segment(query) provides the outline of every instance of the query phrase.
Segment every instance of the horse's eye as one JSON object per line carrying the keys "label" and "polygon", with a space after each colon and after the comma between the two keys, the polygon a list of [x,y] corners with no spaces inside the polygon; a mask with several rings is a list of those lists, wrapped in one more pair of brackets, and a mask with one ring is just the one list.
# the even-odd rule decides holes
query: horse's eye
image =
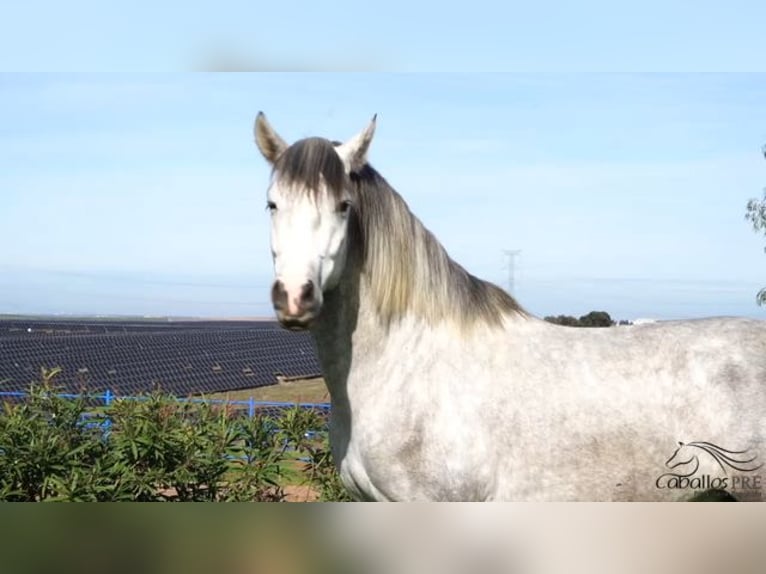
{"label": "horse's eye", "polygon": [[348,200],[343,200],[345,201],[341,201],[339,205],[338,210],[341,214],[346,214],[349,210],[351,206],[351,202]]}
{"label": "horse's eye", "polygon": [[266,209],[271,212],[272,212],[276,211],[277,207],[275,203],[272,201],[267,201]]}

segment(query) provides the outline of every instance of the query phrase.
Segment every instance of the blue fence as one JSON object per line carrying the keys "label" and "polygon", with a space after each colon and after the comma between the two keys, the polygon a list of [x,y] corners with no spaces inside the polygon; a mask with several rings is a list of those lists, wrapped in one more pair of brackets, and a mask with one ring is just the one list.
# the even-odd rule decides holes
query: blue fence
{"label": "blue fence", "polygon": [[[246,400],[213,399],[207,398],[179,398],[174,399],[179,402],[205,403],[231,406],[242,410],[246,408],[248,416],[252,418],[258,414],[277,414],[283,410],[296,407],[315,410],[326,416],[330,413],[330,403],[300,403],[257,401],[251,396]],[[116,396],[110,389],[104,392],[96,394],[55,393],[57,397],[71,399],[85,399],[93,402],[97,407],[100,403],[108,407],[116,400],[147,400],[147,396]],[[1,391],[0,396],[0,401],[5,397],[19,399],[23,399],[29,396],[28,392],[8,391]]]}

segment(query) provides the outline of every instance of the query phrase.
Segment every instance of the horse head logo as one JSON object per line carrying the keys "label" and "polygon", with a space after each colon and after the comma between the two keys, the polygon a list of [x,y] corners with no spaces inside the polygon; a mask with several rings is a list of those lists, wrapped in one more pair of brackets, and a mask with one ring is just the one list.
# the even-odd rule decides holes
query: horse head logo
{"label": "horse head logo", "polygon": [[747,450],[735,451],[725,449],[709,442],[694,441],[689,443],[679,442],[678,447],[664,465],[671,470],[681,467],[681,470],[674,472],[674,476],[688,477],[694,474],[700,467],[700,461],[699,456],[709,455],[720,467],[724,474],[728,474],[729,469],[745,472],[752,472],[762,467],[764,463],[756,463],[757,454],[750,456]]}

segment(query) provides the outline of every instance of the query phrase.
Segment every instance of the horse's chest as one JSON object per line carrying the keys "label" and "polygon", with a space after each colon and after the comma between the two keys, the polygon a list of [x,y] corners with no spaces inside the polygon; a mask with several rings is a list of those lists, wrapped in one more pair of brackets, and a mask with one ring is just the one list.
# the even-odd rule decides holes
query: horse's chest
{"label": "horse's chest", "polygon": [[446,440],[423,422],[410,427],[392,425],[388,429],[369,432],[356,428],[340,463],[340,476],[345,485],[356,496],[362,499],[415,501],[420,500],[480,500],[488,496],[488,486],[491,482],[488,474],[488,458],[462,444]]}

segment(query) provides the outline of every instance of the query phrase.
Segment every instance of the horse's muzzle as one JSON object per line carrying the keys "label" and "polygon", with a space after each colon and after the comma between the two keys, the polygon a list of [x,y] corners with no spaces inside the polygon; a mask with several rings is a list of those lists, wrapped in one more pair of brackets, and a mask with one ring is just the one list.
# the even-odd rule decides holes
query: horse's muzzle
{"label": "horse's muzzle", "polygon": [[320,302],[316,295],[316,291],[313,281],[310,280],[299,289],[297,295],[289,293],[281,280],[276,280],[271,291],[272,302],[277,318],[283,327],[295,331],[302,331],[310,328],[319,313]]}

